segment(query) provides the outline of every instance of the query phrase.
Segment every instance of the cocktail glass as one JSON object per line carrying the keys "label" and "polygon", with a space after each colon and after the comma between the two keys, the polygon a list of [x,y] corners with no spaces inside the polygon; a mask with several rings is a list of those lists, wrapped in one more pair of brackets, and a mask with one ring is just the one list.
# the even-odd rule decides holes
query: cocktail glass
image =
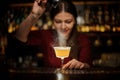
{"label": "cocktail glass", "polygon": [[53,47],[55,51],[56,57],[61,58],[61,67],[62,67],[64,62],[64,58],[69,57],[69,52],[70,54],[71,47],[67,46],[63,47],[59,46],[55,47]]}

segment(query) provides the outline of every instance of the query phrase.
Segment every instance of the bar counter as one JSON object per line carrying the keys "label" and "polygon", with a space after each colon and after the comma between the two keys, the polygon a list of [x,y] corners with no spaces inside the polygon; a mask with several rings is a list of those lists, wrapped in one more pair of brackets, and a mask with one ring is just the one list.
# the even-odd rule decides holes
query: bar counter
{"label": "bar counter", "polygon": [[74,69],[64,70],[60,70],[60,68],[44,68],[40,67],[42,68],[11,68],[7,70],[8,72],[7,76],[8,75],[7,79],[10,80],[120,80],[120,68],[98,68],[82,69],[76,69],[78,70]]}

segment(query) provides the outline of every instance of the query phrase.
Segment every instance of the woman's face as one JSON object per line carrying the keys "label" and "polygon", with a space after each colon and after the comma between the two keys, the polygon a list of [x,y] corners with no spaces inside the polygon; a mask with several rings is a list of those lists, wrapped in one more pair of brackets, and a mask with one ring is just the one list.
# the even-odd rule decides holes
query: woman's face
{"label": "woman's face", "polygon": [[74,19],[73,15],[72,15],[69,13],[63,11],[63,12],[58,13],[55,17],[53,21],[53,25],[58,33],[59,35],[60,33],[63,37],[68,38],[70,33],[71,33],[72,30],[75,23],[75,19]]}

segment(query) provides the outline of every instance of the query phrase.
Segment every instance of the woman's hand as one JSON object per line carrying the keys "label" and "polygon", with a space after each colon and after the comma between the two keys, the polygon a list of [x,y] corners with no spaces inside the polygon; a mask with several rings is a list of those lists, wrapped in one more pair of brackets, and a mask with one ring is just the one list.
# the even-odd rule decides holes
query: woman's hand
{"label": "woman's hand", "polygon": [[89,64],[81,62],[75,59],[73,59],[67,63],[64,65],[63,65],[62,69],[69,69],[67,68],[72,69],[76,69],[89,68],[90,67]]}
{"label": "woman's hand", "polygon": [[33,6],[32,10],[32,14],[36,17],[39,17],[45,12],[46,8],[47,0],[35,0]]}

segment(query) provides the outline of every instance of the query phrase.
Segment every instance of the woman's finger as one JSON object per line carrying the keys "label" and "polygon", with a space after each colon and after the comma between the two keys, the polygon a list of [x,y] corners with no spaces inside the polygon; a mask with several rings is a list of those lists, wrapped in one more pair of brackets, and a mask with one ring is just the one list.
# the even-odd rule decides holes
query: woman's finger
{"label": "woman's finger", "polygon": [[80,67],[80,69],[84,68],[84,64],[81,64]]}
{"label": "woman's finger", "polygon": [[81,65],[82,64],[77,63],[74,68],[77,69],[79,69]]}
{"label": "woman's finger", "polygon": [[63,65],[62,69],[70,68],[69,67],[72,61],[69,61],[69,62],[64,65]]}
{"label": "woman's finger", "polygon": [[35,0],[38,4],[40,6],[45,7],[47,3],[47,0]]}

